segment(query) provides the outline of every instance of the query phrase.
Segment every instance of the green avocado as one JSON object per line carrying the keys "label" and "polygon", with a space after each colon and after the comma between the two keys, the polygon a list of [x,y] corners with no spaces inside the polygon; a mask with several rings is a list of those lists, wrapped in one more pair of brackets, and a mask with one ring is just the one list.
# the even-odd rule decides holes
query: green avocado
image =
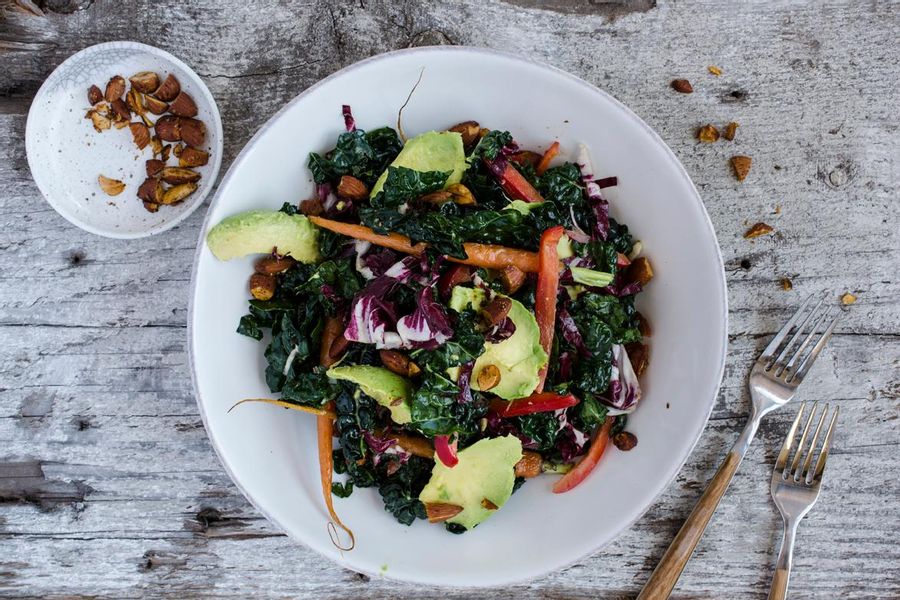
{"label": "green avocado", "polygon": [[[402,150],[393,161],[390,166],[406,168],[421,172],[439,171],[452,173],[446,181],[445,187],[460,182],[464,173],[468,167],[461,135],[459,133],[446,131],[440,132],[431,131],[407,140]],[[376,182],[369,196],[374,197],[382,188],[387,175],[386,170]]]}
{"label": "green avocado", "polygon": [[404,378],[384,368],[364,365],[351,365],[331,368],[325,373],[329,378],[348,381],[358,384],[362,392],[369,396],[390,410],[392,420],[398,424],[405,424],[411,422],[410,399],[412,395],[412,385]]}
{"label": "green avocado", "polygon": [[430,480],[419,495],[419,500],[424,503],[447,503],[461,506],[463,510],[447,521],[470,529],[487,519],[507,502],[511,495],[514,482],[514,466],[523,457],[521,441],[513,435],[503,437],[483,439],[457,453],[459,461],[453,468],[446,467],[440,460],[436,461]]}
{"label": "green avocado", "polygon": [[241,213],[225,218],[210,230],[206,239],[208,247],[216,258],[223,261],[251,254],[267,254],[276,249],[279,254],[288,255],[301,262],[309,263],[317,262],[319,258],[318,243],[318,229],[303,215],[291,215],[278,211],[253,210]]}
{"label": "green avocado", "polygon": [[[548,363],[548,357],[541,345],[539,329],[533,314],[517,301],[512,299],[512,306],[508,315],[516,327],[514,334],[505,340],[497,343],[485,342],[483,353],[476,359],[471,378],[473,389],[479,389],[477,381],[480,372],[486,365],[495,365],[499,370],[501,375],[499,384],[489,390],[493,394],[508,400],[525,397],[533,392],[539,381],[538,372]],[[470,306],[477,311],[487,298],[483,289],[458,286],[453,289],[449,305],[451,309],[461,312]]]}

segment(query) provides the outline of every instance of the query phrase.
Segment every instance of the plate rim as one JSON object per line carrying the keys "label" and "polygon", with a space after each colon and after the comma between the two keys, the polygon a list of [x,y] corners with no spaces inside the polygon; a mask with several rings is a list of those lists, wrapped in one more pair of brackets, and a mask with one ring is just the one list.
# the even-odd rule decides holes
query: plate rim
{"label": "plate rim", "polygon": [[[112,239],[138,239],[155,235],[169,230],[180,224],[199,208],[214,189],[218,190],[216,183],[222,165],[224,145],[224,130],[219,110],[215,98],[204,81],[197,72],[183,61],[166,50],[140,42],[129,40],[114,40],[91,45],[72,54],[55,67],[44,80],[32,100],[26,120],[25,136],[26,158],[32,180],[43,198],[60,216],[73,225],[92,234]],[[107,49],[134,49],[158,56],[189,73],[203,94],[209,102],[218,139],[210,182],[187,210],[171,219],[142,231],[130,232],[120,232],[104,229],[78,219],[63,208],[51,196],[35,175],[32,154],[29,150],[33,143],[37,117],[35,107],[47,92],[48,86],[56,74],[88,52],[102,51]]]}
{"label": "plate rim", "polygon": [[[193,392],[207,436],[223,468],[235,486],[257,511],[289,538],[334,564],[377,578],[417,585],[429,585],[441,588],[475,588],[490,589],[527,583],[565,569],[582,560],[599,552],[627,531],[652,508],[669,488],[693,453],[705,430],[720,393],[728,351],[729,316],[727,283],[722,253],[714,227],[699,192],[681,161],[659,134],[625,104],[606,91],[575,75],[552,65],[490,48],[461,45],[405,48],[378,54],[348,65],[319,80],[299,93],[268,119],[245,144],[232,162],[218,186],[208,208],[199,234],[192,267],[188,312],[187,342]],[[609,101],[649,135],[665,152],[692,193],[709,233],[715,256],[718,260],[717,274],[722,302],[719,307],[723,325],[715,388],[704,416],[697,430],[691,433],[693,441],[681,461],[660,481],[664,481],[643,510],[628,522],[622,525],[616,534],[574,558],[549,563],[547,567],[523,577],[502,577],[487,583],[460,581],[451,585],[426,578],[395,577],[391,572],[373,571],[348,565],[310,545],[285,527],[259,506],[235,476],[230,466],[224,459],[218,442],[210,432],[206,412],[199,393],[197,367],[194,342],[194,315],[198,284],[197,275],[205,238],[211,219],[213,205],[220,200],[222,192],[258,141],[292,106],[332,80],[357,69],[398,56],[435,53],[450,53],[485,55],[521,63],[564,77]]]}

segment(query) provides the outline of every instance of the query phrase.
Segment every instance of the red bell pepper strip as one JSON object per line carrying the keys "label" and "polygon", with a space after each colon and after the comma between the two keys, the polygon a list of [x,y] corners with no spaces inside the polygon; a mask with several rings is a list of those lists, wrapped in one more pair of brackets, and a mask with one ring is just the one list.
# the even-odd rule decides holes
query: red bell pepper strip
{"label": "red bell pepper strip", "polygon": [[457,439],[450,443],[448,435],[437,435],[434,439],[435,452],[439,460],[446,466],[451,468],[457,465],[459,461],[457,454]]}
{"label": "red bell pepper strip", "polygon": [[[535,299],[535,317],[539,328],[541,345],[549,357],[551,353],[556,317],[557,296],[560,276],[559,271],[560,267],[557,246],[565,230],[562,226],[555,226],[544,231],[541,237],[539,249],[539,268]],[[535,392],[542,392],[547,372],[547,365],[539,372],[539,382]]]}
{"label": "red bell pepper strip", "polygon": [[490,403],[490,410],[499,416],[505,418],[541,412],[548,412],[571,407],[579,404],[579,399],[571,394],[562,395],[550,392],[532,394],[531,396],[510,401],[496,400]]}
{"label": "red bell pepper strip", "polygon": [[499,158],[492,161],[485,160],[491,172],[495,175],[504,191],[513,199],[522,200],[528,202],[543,202],[543,197],[513,165],[512,163],[502,158]]}
{"label": "red bell pepper strip", "polygon": [[608,416],[602,425],[596,431],[587,454],[573,468],[554,484],[552,491],[556,493],[564,493],[576,487],[588,476],[598,463],[609,443],[611,430],[616,418]]}
{"label": "red bell pepper strip", "polygon": [[625,268],[631,264],[631,260],[623,253],[619,252],[617,255],[616,267],[621,268]]}

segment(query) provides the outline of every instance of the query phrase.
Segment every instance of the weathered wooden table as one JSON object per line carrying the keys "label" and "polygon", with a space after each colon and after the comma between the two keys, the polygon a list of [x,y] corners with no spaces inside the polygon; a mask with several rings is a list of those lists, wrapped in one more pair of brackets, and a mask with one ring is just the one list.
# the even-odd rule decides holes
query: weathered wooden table
{"label": "weathered wooden table", "polygon": [[[183,58],[204,77],[219,103],[225,125],[225,168],[255,130],[286,102],[317,80],[361,58],[409,45],[470,44],[506,50],[571,71],[618,97],[655,128],[683,161],[705,200],[725,256],[731,309],[730,349],[722,392],[707,430],[676,482],[635,526],[605,550],[551,577],[503,590],[440,592],[443,597],[615,598],[635,596],[740,429],[749,404],[745,381],[751,361],[801,298],[814,291],[856,295],[801,396],[838,403],[843,412],[821,500],[801,526],[792,585],[793,598],[900,598],[900,506],[898,416],[900,349],[900,142],[896,115],[900,102],[900,5],[895,2],[714,2],[567,0],[469,0],[457,2],[170,0],[43,0],[44,17],[16,8],[14,0],[0,0],[0,525],[0,595],[105,597],[169,596],[436,597],[437,591],[372,579],[341,569],[285,537],[260,517],[226,477],[206,438],[192,393],[186,353],[186,310],[192,257],[204,210],[165,235],[131,242],[97,238],[70,225],[44,202],[29,174],[23,142],[28,104],[42,81],[65,57],[86,46],[107,40],[132,39],[160,46]],[[680,598],[764,598],[782,525],[767,492],[774,455],[793,412],[784,410],[769,417],[676,590]],[[699,145],[693,136],[698,125],[740,122],[736,141]],[[733,178],[727,161],[733,153],[752,156],[753,170],[742,185]],[[757,220],[772,224],[775,234],[749,242],[741,234]],[[691,79],[695,93],[681,96],[668,87],[676,76]],[[707,72],[708,64],[723,68],[719,78]],[[792,279],[793,291],[782,290],[781,279]]]}

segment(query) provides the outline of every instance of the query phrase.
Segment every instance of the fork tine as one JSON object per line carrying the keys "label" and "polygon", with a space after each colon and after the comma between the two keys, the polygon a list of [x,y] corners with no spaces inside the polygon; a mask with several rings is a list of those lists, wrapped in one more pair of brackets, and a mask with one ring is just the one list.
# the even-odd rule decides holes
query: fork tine
{"label": "fork tine", "polygon": [[773,365],[776,369],[776,376],[780,376],[784,369],[784,362],[788,352],[803,332],[807,324],[818,312],[825,300],[827,296],[823,295],[819,302],[815,306],[806,316],[802,322],[797,326],[794,333],[778,355],[773,361]]}
{"label": "fork tine", "polygon": [[795,473],[802,457],[802,453],[809,431],[812,422],[818,407],[818,400],[813,405],[805,425],[792,462],[785,476],[792,475]]}
{"label": "fork tine", "polygon": [[786,381],[789,383],[801,383],[824,346],[830,338],[840,317],[839,312],[831,321],[809,354],[801,363],[797,368],[793,375]]}
{"label": "fork tine", "polygon": [[806,406],[806,402],[803,402],[793,422],[789,431],[786,436],[780,452],[776,460],[775,471],[783,473],[795,439],[798,427]]}
{"label": "fork tine", "polygon": [[839,412],[839,407],[836,406],[826,434],[824,440],[822,448],[820,452],[812,478],[808,481],[811,483],[820,479],[824,471],[825,465],[829,451],[832,437],[835,425]]}
{"label": "fork tine", "polygon": [[815,430],[808,447],[805,459],[801,468],[794,474],[795,481],[800,481],[806,479],[812,459],[815,453],[817,440],[829,409],[829,405],[825,404],[823,411],[819,419]]}
{"label": "fork tine", "polygon": [[817,337],[817,332],[822,324],[833,312],[832,308],[828,307],[822,313],[809,330],[809,333],[794,352],[784,369],[784,373],[794,368],[795,364],[803,357],[807,346]]}
{"label": "fork tine", "polygon": [[768,363],[769,359],[774,355],[787,335],[798,320],[809,304],[813,297],[811,294],[806,299],[792,316],[788,322],[781,328],[764,350],[759,360]]}

